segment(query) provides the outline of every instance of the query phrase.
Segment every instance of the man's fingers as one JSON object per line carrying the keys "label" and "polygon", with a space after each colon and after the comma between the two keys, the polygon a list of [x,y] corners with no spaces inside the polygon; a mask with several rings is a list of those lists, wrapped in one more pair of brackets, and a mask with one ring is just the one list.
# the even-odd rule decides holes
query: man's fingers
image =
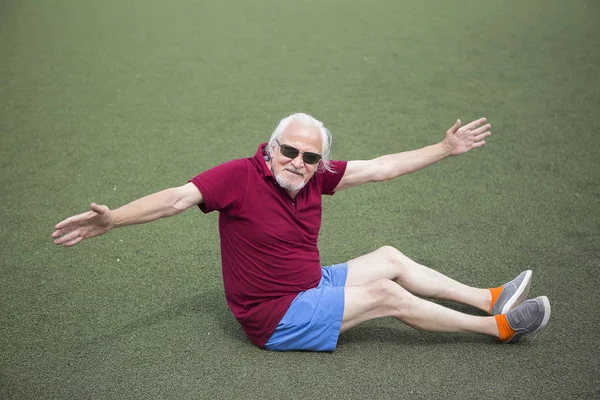
{"label": "man's fingers", "polygon": [[58,223],[55,227],[55,229],[59,230],[64,228],[72,224],[80,222],[94,215],[94,213],[99,214],[104,214],[109,209],[105,206],[100,206],[95,203],[91,203],[90,207],[92,211],[87,211],[77,215],[68,218]]}
{"label": "man's fingers", "polygon": [[64,234],[64,230],[60,229],[62,230],[57,230],[54,232],[53,232],[51,236],[54,238],[57,238],[63,235]]}
{"label": "man's fingers", "polygon": [[74,216],[72,216],[58,223],[55,227],[58,231],[59,230],[68,226],[71,224],[79,222],[85,219],[91,213],[88,211]]}
{"label": "man's fingers", "polygon": [[55,232],[51,235],[56,245],[63,245],[67,247],[72,246],[80,242],[84,238],[79,231],[81,228],[85,232],[89,229],[85,227],[95,223],[93,219],[96,216],[105,214],[110,211],[106,206],[97,205],[95,202],[90,205],[91,210],[68,218],[58,223],[55,227]]}
{"label": "man's fingers", "polygon": [[484,132],[489,130],[491,128],[491,124],[488,124],[484,125],[472,130],[471,133],[474,135],[478,135]]}
{"label": "man's fingers", "polygon": [[461,123],[460,119],[457,119],[457,120],[453,126],[449,129],[449,133],[454,134],[457,132],[461,125]]}
{"label": "man's fingers", "polygon": [[478,135],[474,136],[474,141],[477,142],[478,142],[490,136],[491,134],[491,132],[487,131],[489,132],[485,132]]}
{"label": "man's fingers", "polygon": [[79,237],[80,237],[80,235],[78,231],[72,231],[74,232],[70,232],[63,236],[55,240],[54,239],[54,244],[59,245],[72,241]]}
{"label": "man's fingers", "polygon": [[90,207],[92,211],[93,211],[99,214],[104,214],[106,211],[106,207],[104,206],[100,206],[95,203],[91,203]]}
{"label": "man's fingers", "polygon": [[55,225],[55,229],[58,230],[59,230],[67,226],[71,221],[72,216],[62,221]]}
{"label": "man's fingers", "polygon": [[83,240],[83,237],[80,236],[73,240],[69,241],[65,243],[64,244],[65,247],[69,247],[73,246],[77,244]]}
{"label": "man's fingers", "polygon": [[485,118],[481,118],[477,120],[475,120],[473,121],[468,124],[463,126],[461,129],[461,131],[470,130],[474,129],[478,127],[482,124],[486,122],[488,120]]}
{"label": "man's fingers", "polygon": [[478,148],[483,146],[487,143],[486,142],[482,140],[482,141],[477,142],[473,143],[472,148]]}

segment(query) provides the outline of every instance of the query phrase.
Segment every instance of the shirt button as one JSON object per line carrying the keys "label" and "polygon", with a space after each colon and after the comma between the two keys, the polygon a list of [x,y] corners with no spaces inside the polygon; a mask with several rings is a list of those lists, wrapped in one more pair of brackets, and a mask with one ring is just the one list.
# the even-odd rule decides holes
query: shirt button
{"label": "shirt button", "polygon": [[295,206],[295,203],[292,203],[292,206]]}

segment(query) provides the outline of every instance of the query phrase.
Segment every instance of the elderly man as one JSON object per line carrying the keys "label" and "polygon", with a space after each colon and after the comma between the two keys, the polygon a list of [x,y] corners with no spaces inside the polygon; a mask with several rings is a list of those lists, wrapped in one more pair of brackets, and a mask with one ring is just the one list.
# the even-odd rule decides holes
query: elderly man
{"label": "elderly man", "polygon": [[[322,267],[317,244],[321,221],[321,196],[367,183],[385,181],[419,170],[450,156],[455,156],[484,145],[491,128],[484,117],[462,126],[459,120],[449,129],[441,142],[421,149],[383,156],[372,160],[334,161],[329,160],[331,135],[321,122],[306,114],[293,114],[281,120],[267,144],[261,144],[253,157],[230,161],[203,172],[184,185],[149,195],[115,210],[92,202],[90,211],[71,217],[57,224],[52,236],[56,245],[71,246],[119,227],[149,222],[163,217],[172,216],[196,205],[205,213],[218,210],[224,287],[228,305],[250,339],[259,347],[271,350],[297,350],[334,351],[340,333],[371,319],[391,316],[417,329],[428,331],[480,333],[496,338],[501,342],[512,342],[547,325],[550,314],[550,304],[546,296],[526,300],[533,272],[527,270],[505,285],[489,289],[468,287],[412,260],[393,247],[386,246],[342,264]],[[473,316],[443,307],[422,297],[448,300],[467,304],[488,312],[491,316]]]}

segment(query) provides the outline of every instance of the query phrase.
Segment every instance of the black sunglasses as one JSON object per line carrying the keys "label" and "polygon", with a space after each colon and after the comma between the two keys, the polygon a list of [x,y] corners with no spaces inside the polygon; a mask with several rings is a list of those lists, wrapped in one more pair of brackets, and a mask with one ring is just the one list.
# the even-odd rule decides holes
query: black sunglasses
{"label": "black sunglasses", "polygon": [[322,157],[320,154],[312,152],[303,152],[294,147],[285,144],[281,144],[277,139],[276,142],[280,147],[280,151],[282,155],[286,157],[291,159],[295,159],[298,155],[298,154],[302,154],[302,159],[304,163],[313,165],[319,163]]}

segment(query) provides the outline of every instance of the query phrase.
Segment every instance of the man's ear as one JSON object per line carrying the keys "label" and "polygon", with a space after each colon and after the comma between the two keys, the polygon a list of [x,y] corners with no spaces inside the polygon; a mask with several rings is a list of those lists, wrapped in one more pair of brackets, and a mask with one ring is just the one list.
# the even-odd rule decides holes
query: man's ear
{"label": "man's ear", "polygon": [[270,151],[268,150],[268,146],[265,146],[263,149],[263,156],[265,161],[270,161],[271,159]]}

